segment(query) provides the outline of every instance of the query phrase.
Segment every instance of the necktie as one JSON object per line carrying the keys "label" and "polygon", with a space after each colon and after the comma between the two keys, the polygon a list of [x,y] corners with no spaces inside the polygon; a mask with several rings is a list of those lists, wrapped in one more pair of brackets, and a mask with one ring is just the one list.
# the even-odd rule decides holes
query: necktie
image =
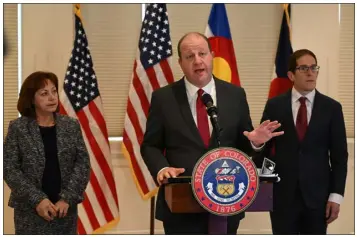
{"label": "necktie", "polygon": [[300,142],[302,141],[305,135],[307,128],[308,125],[307,120],[307,113],[306,102],[306,98],[304,97],[300,97],[299,99],[300,105],[297,116],[296,121],[296,128],[298,136]]}
{"label": "necktie", "polygon": [[196,103],[197,121],[197,126],[202,139],[206,147],[208,149],[210,137],[209,128],[208,118],[205,105],[203,103],[201,99],[201,97],[204,92],[201,88],[197,92],[198,96],[197,97]]}

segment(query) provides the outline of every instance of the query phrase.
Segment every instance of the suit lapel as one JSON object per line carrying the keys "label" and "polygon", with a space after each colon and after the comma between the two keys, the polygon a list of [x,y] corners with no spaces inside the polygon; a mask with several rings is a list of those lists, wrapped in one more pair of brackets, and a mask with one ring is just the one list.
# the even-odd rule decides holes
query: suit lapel
{"label": "suit lapel", "polygon": [[200,135],[192,114],[191,109],[190,109],[187,97],[186,88],[184,83],[184,79],[182,78],[177,84],[173,86],[173,91],[177,101],[180,108],[181,113],[189,129],[192,133],[194,137],[194,140],[198,142],[201,146],[205,146]]}
{"label": "suit lapel", "polygon": [[[291,89],[289,92],[285,94],[286,98],[282,100],[284,103],[284,105],[282,105],[286,108],[282,111],[289,111],[286,114],[285,120],[286,122],[285,128],[282,128],[282,130],[292,131],[292,137],[298,144],[299,142],[298,135],[297,133],[292,110],[292,100]],[[278,109],[280,108],[275,108]]]}
{"label": "suit lapel", "polygon": [[[308,124],[307,130],[303,141],[305,141],[309,138],[310,134],[314,134],[314,128],[318,127],[317,124],[318,122],[323,120],[322,117],[324,116],[323,109],[324,109],[322,104],[321,101],[322,98],[320,93],[316,90],[316,93],[314,99],[313,106],[311,114],[310,122]],[[319,132],[317,131],[316,131],[317,133]]]}
{"label": "suit lapel", "polygon": [[45,159],[44,145],[43,142],[40,131],[39,126],[36,120],[34,119],[30,119],[28,125],[30,135],[32,138],[37,149],[39,153],[41,158]]}

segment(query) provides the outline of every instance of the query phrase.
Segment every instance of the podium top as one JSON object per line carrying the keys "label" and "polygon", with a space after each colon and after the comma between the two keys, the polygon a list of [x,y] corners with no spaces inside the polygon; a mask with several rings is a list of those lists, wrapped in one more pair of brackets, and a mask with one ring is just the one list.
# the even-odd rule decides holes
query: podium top
{"label": "podium top", "polygon": [[[163,184],[167,184],[184,183],[190,183],[191,181],[191,176],[178,176],[180,177],[173,178],[169,178],[164,180]],[[259,179],[262,184],[262,182],[267,183],[275,183],[280,181],[280,178],[277,176],[268,177],[264,176],[265,177],[260,176]]]}

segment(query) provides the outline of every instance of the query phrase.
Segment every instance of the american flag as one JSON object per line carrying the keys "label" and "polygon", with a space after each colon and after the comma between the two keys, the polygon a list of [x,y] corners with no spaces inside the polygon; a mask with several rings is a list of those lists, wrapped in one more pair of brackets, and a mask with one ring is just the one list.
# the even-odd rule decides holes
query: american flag
{"label": "american flag", "polygon": [[140,33],[137,56],[134,63],[132,79],[129,91],[123,136],[123,143],[122,150],[125,156],[131,165],[133,176],[141,195],[144,200],[156,195],[157,187],[150,174],[140,154],[140,147],[146,127],[146,122],[152,94],[153,91],[174,81],[170,64],[172,57],[172,45],[170,37],[170,31],[166,4],[148,4],[146,10]]}
{"label": "american flag", "polygon": [[116,224],[119,220],[119,207],[117,193],[112,170],[107,128],[103,114],[103,108],[99,90],[97,78],[95,73],[86,35],[82,23],[80,14],[79,5],[75,5],[75,36],[74,45],[68,66],[60,98],[61,106],[61,113],[66,114],[79,120],[87,149],[90,155],[91,169],[90,181],[85,191],[85,199],[78,207],[78,234],[84,234],[101,233],[109,226]]}

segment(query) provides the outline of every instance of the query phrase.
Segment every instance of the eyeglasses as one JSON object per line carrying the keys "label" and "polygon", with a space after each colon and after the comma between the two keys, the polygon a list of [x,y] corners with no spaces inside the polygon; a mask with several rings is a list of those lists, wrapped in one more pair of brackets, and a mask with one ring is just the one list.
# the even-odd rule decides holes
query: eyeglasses
{"label": "eyeglasses", "polygon": [[310,67],[306,65],[302,65],[298,67],[295,68],[297,69],[301,72],[307,73],[310,68],[312,72],[318,72],[320,68],[320,66],[314,65],[310,66]]}

